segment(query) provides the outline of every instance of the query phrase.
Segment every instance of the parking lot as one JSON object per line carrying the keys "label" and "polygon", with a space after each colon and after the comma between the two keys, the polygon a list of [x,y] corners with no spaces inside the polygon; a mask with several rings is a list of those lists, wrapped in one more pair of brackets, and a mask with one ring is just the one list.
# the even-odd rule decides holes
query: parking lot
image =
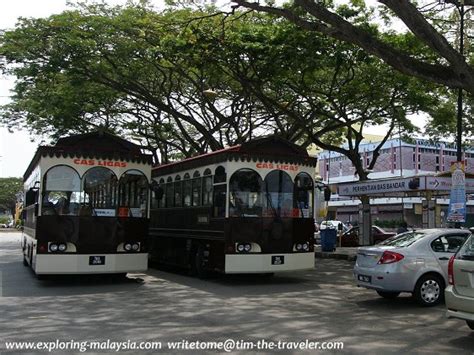
{"label": "parking lot", "polygon": [[[344,353],[441,353],[474,354],[474,332],[470,331],[463,321],[446,319],[444,305],[431,308],[421,308],[407,295],[391,300],[382,299],[375,292],[355,287],[352,279],[352,263],[344,260],[316,259],[316,268],[311,271],[276,275],[272,278],[246,275],[217,275],[207,280],[200,280],[179,272],[168,272],[152,269],[144,274],[129,274],[126,279],[92,276],[59,277],[42,281],[37,280],[31,270],[23,266],[19,244],[20,233],[0,233],[0,256],[1,298],[0,349],[4,349],[6,341],[88,341],[92,340],[133,341],[213,341],[229,339],[249,341],[267,340],[274,341],[344,341]],[[235,353],[250,353],[245,350],[235,350]]]}

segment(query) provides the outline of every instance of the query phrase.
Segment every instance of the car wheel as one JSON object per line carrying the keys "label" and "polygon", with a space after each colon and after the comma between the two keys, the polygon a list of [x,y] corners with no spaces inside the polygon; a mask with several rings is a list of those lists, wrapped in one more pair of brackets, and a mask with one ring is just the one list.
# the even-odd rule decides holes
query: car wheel
{"label": "car wheel", "polygon": [[382,297],[388,299],[392,299],[397,298],[400,294],[400,292],[395,292],[379,291],[375,291]]}
{"label": "car wheel", "polygon": [[420,305],[428,307],[433,306],[439,304],[443,297],[444,291],[445,286],[443,280],[438,276],[433,274],[429,274],[420,278],[415,286],[414,295],[417,301]]}
{"label": "car wheel", "polygon": [[474,330],[474,321],[469,321],[467,320],[466,322],[469,328],[473,330]]}

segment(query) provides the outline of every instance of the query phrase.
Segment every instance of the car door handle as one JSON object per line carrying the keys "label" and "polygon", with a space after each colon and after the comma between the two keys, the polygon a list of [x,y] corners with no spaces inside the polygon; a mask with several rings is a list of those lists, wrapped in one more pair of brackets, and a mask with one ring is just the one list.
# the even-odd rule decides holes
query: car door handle
{"label": "car door handle", "polygon": [[449,258],[447,257],[440,257],[439,260],[449,260]]}

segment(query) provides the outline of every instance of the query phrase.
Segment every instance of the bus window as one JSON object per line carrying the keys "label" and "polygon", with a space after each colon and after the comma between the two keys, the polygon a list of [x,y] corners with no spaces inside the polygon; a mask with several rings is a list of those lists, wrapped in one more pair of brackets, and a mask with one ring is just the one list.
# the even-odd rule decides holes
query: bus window
{"label": "bus window", "polygon": [[212,176],[204,176],[202,180],[202,205],[204,206],[208,206],[212,204]]}
{"label": "bus window", "polygon": [[120,194],[119,209],[119,216],[123,217],[127,216],[134,217],[147,217],[148,189],[148,181],[144,174],[137,170],[129,170],[122,175],[119,182],[119,188],[122,193]]}
{"label": "bus window", "polygon": [[214,186],[214,198],[213,205],[214,209],[213,214],[214,217],[225,217],[226,203],[226,186],[225,184],[222,184]]}
{"label": "bus window", "polygon": [[192,206],[200,206],[201,204],[201,190],[202,178],[201,180],[200,175],[197,171],[193,174],[192,187]]}
{"label": "bus window", "polygon": [[80,178],[77,172],[71,167],[61,165],[51,168],[46,174],[44,180],[44,188],[42,200],[42,215],[77,215],[79,211],[81,195]]}
{"label": "bus window", "polygon": [[313,182],[311,176],[305,173],[301,173],[296,176],[295,180],[294,197],[295,202],[294,206],[297,210],[297,216],[303,218],[313,218]]}
{"label": "bus window", "polygon": [[164,208],[166,205],[166,189],[168,185],[166,183],[165,185],[165,180],[162,178],[161,178],[158,185],[163,191],[161,198],[153,198],[153,208]]}
{"label": "bus window", "polygon": [[[84,204],[81,208],[80,215],[93,215],[107,217],[116,217],[117,197],[117,178],[113,172],[109,169],[104,167],[95,167],[90,169],[85,173],[83,178],[84,194]],[[123,198],[128,194],[122,188],[119,193],[119,198]]]}
{"label": "bus window", "polygon": [[293,182],[290,176],[285,172],[281,170],[276,170],[269,172],[264,181],[265,189],[265,197],[266,207],[264,211],[264,216],[274,216],[289,217],[293,216]]}
{"label": "bus window", "polygon": [[227,182],[226,181],[226,172],[224,167],[220,166],[218,166],[215,171],[214,182],[214,184]]}
{"label": "bus window", "polygon": [[180,176],[178,176],[180,175],[176,176],[174,186],[174,206],[177,207],[181,207],[182,205],[182,184]]}
{"label": "bus window", "polygon": [[230,180],[229,190],[230,194],[230,206],[229,215],[232,217],[238,217],[242,216],[247,217],[256,217],[262,215],[262,180],[259,174],[253,170],[249,169],[240,169],[233,174]]}
{"label": "bus window", "polygon": [[187,172],[184,176],[183,181],[183,206],[186,207],[190,207],[191,205],[192,191],[192,182],[190,179],[189,173],[188,175]]}

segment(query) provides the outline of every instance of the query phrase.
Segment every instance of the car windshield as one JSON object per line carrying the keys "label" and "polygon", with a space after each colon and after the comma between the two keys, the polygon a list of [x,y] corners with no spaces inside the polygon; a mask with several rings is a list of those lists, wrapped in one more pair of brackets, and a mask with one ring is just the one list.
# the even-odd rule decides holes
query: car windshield
{"label": "car windshield", "polygon": [[474,260],[474,235],[471,235],[461,248],[458,253],[457,256],[458,259],[470,260]]}
{"label": "car windshield", "polygon": [[407,232],[390,238],[378,244],[378,245],[398,247],[402,248],[407,247],[426,236],[426,235],[427,234],[419,232],[414,231],[410,232]]}

